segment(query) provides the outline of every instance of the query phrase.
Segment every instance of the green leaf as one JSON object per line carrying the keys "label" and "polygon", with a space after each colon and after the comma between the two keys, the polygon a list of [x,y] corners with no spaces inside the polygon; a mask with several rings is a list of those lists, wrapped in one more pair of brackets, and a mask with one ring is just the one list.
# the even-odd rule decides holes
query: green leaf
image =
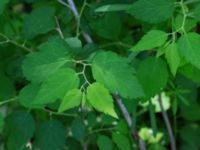
{"label": "green leaf", "polygon": [[174,0],[137,0],[127,12],[131,14],[137,18],[138,19],[142,21],[144,21],[150,23],[159,23],[163,21],[165,21],[171,17],[173,13],[174,9]]}
{"label": "green leaf", "polygon": [[88,87],[87,90],[87,99],[88,101],[93,107],[99,111],[104,112],[104,113],[116,118],[118,118],[116,113],[114,109],[114,106],[112,97],[109,93],[109,92],[102,84],[98,83],[94,83]]}
{"label": "green leaf", "polygon": [[196,6],[194,10],[194,15],[196,20],[199,21],[200,21],[200,4]]}
{"label": "green leaf", "polygon": [[77,88],[78,88],[79,84],[79,78],[75,71],[71,69],[67,68],[62,68],[49,77],[48,79],[44,81],[39,90],[38,93],[33,102],[34,105],[43,105],[52,103],[56,101],[56,100],[64,97],[65,93],[72,89]]}
{"label": "green leaf", "polygon": [[35,128],[35,123],[32,117],[29,113],[21,112],[14,112],[8,116],[5,121],[5,138],[7,149],[7,150],[11,150],[24,149],[29,141],[30,141],[34,134]]}
{"label": "green leaf", "polygon": [[130,49],[133,51],[139,51],[150,50],[154,48],[160,47],[161,46],[166,42],[168,35],[168,34],[162,31],[156,30],[153,30],[149,31],[146,35],[145,34],[142,38],[135,46]]}
{"label": "green leaf", "polygon": [[76,140],[80,141],[84,140],[84,139],[86,132],[86,128],[84,123],[83,120],[82,120],[78,118],[79,119],[74,120],[71,126],[72,134],[72,135]]}
{"label": "green leaf", "polygon": [[175,76],[178,68],[180,64],[181,59],[178,52],[177,45],[176,43],[171,43],[173,44],[168,45],[165,51],[166,51],[165,53],[165,57],[167,61],[167,63],[168,63],[172,74]]}
{"label": "green leaf", "polygon": [[138,72],[138,76],[139,80],[142,85],[144,90],[147,97],[148,98],[150,98],[154,96],[158,93],[165,87],[167,83],[168,75],[167,67],[165,63],[162,59],[153,57],[150,57],[141,62],[140,66],[139,64]]}
{"label": "green leaf", "polygon": [[62,41],[58,41],[54,40],[56,41],[47,42],[39,46],[39,52],[32,53],[26,56],[26,57],[23,63],[23,73],[27,79],[36,82],[40,82],[46,79],[64,65],[69,59],[69,53],[70,49],[68,45],[66,45],[66,43]]}
{"label": "green leaf", "polygon": [[0,71],[0,101],[6,100],[15,96],[15,89],[12,82],[10,80],[5,74]]}
{"label": "green leaf", "polygon": [[60,150],[64,148],[66,137],[66,132],[65,128],[62,123],[56,120],[50,120],[52,121],[47,121],[43,123],[36,134],[35,141],[33,144],[34,149],[47,150]]}
{"label": "green leaf", "polygon": [[29,108],[38,108],[39,106],[33,104],[33,102],[40,88],[40,85],[31,83],[32,84],[29,84],[22,89],[19,94],[19,101],[22,106]]}
{"label": "green leaf", "polygon": [[190,64],[187,64],[185,65],[181,67],[180,66],[179,72],[189,79],[197,83],[200,83],[200,77],[199,79],[200,75],[200,69],[199,69],[194,66]]}
{"label": "green leaf", "polygon": [[8,4],[9,0],[0,0],[0,16],[2,14],[4,10],[6,5]]}
{"label": "green leaf", "polygon": [[112,150],[113,149],[112,146],[112,142],[110,138],[104,135],[100,135],[97,140],[97,144],[100,150]]}
{"label": "green leaf", "polygon": [[62,103],[61,103],[58,111],[61,112],[62,112],[69,109],[73,108],[80,105],[81,103],[82,98],[82,94],[81,90],[77,89],[73,89],[69,91],[68,91],[62,100]]}
{"label": "green leaf", "polygon": [[195,124],[189,124],[185,126],[180,130],[180,134],[181,138],[182,139],[187,143],[193,146],[198,146],[196,147],[200,148],[200,144],[198,139],[200,138],[200,130],[199,125]]}
{"label": "green leaf", "polygon": [[102,18],[96,19],[91,21],[90,25],[93,30],[94,30],[97,35],[103,38],[111,40],[116,40],[118,37],[121,31],[121,22],[120,18],[117,14],[113,13],[106,13]]}
{"label": "green leaf", "polygon": [[104,5],[99,7],[94,11],[96,12],[108,12],[121,11],[128,10],[130,8],[130,4],[107,4],[109,5]]}
{"label": "green leaf", "polygon": [[181,37],[178,41],[178,49],[181,56],[182,56],[189,62],[195,66],[200,69],[200,60],[199,62],[200,58],[200,35],[196,33],[188,33],[182,36]]}
{"label": "green leaf", "polygon": [[111,93],[119,93],[122,97],[131,99],[134,98],[143,97],[144,95],[142,88],[138,81],[138,80],[135,75],[134,76],[135,72],[128,64],[128,60],[124,58],[119,56],[116,54],[112,52],[100,52],[95,55],[95,56],[92,63],[92,72],[94,77],[98,82],[103,84],[109,89]]}
{"label": "green leaf", "polygon": [[3,118],[2,113],[0,113],[0,133],[2,133],[2,131],[4,128],[5,121],[4,120],[4,116]]}
{"label": "green leaf", "polygon": [[54,15],[55,11],[53,7],[41,7],[33,10],[30,15],[29,15],[25,18],[24,23],[22,29],[22,33],[26,39],[31,39],[37,36],[37,35],[47,33],[49,31],[54,29],[55,25],[55,20]]}
{"label": "green leaf", "polygon": [[114,132],[112,135],[112,139],[119,149],[120,150],[130,150],[130,145],[131,147],[129,139],[125,136],[119,133]]}

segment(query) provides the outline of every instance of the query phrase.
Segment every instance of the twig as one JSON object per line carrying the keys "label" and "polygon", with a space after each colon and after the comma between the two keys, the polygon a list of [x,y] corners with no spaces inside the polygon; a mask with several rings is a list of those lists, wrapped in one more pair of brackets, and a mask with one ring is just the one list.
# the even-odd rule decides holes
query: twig
{"label": "twig", "polygon": [[61,113],[57,112],[44,108],[43,110],[51,114],[52,115],[64,116],[71,117],[77,117],[77,114]]}
{"label": "twig", "polygon": [[57,17],[55,15],[56,26],[57,24],[56,30],[59,34],[61,39],[64,39],[64,36],[62,31]]}
{"label": "twig", "polygon": [[[139,136],[136,130],[137,129],[132,128],[132,121],[130,116],[126,108],[122,102],[121,97],[118,95],[114,95],[114,97],[118,105],[118,106],[122,113],[128,125],[131,130],[132,135],[134,138],[138,143],[139,149],[142,150],[146,150],[146,148],[145,144]],[[71,9],[74,14],[75,17],[78,18],[79,18],[79,14],[73,0],[68,0],[68,4],[70,5]],[[82,32],[83,35],[87,43],[93,43],[93,41],[89,34],[88,34],[84,32]]]}
{"label": "twig", "polygon": [[163,118],[168,132],[170,141],[171,150],[176,150],[176,146],[174,137],[171,125],[167,114],[166,111],[165,111],[163,106],[161,94],[159,94],[158,99],[158,100],[160,107]]}
{"label": "twig", "polygon": [[0,102],[0,106],[1,106],[8,103],[15,101],[19,98],[18,97],[14,97],[6,100],[4,100]]}
{"label": "twig", "polygon": [[[78,22],[79,22],[80,16],[76,7],[73,0],[68,0],[68,3],[77,21]],[[88,33],[82,32],[82,34],[84,38],[87,43],[93,43],[93,42],[92,38],[87,34]]]}
{"label": "twig", "polygon": [[8,37],[2,33],[0,33],[0,36],[4,38],[6,40],[2,42],[0,42],[0,44],[10,43],[28,52],[32,52],[32,50],[28,48],[23,45],[20,44],[15,41],[12,40]]}

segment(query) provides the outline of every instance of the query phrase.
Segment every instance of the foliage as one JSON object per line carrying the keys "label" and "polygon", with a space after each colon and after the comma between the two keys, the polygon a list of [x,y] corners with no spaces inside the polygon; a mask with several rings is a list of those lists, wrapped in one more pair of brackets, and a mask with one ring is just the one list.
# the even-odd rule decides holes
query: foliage
{"label": "foliage", "polygon": [[77,150],[82,149],[87,150],[134,150],[138,149],[145,150],[141,144],[145,143],[146,149],[153,150],[177,149],[184,150],[188,149],[195,150],[200,149],[200,145],[198,141],[200,137],[200,105],[199,101],[200,67],[200,0],[78,0],[56,0],[52,1],[46,0],[0,0],[0,128],[1,138],[0,149],[11,150]]}

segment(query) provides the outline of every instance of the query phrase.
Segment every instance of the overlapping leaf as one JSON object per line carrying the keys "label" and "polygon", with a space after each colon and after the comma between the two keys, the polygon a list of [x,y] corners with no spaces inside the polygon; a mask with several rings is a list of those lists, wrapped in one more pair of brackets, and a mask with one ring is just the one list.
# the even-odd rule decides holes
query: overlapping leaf
{"label": "overlapping leaf", "polygon": [[43,34],[51,30],[55,27],[55,20],[54,15],[55,11],[53,7],[42,7],[40,8],[34,9],[32,13],[31,11],[31,14],[25,18],[22,30],[22,34],[23,34],[25,38],[30,39],[34,38],[35,37],[40,34]]}
{"label": "overlapping leaf", "polygon": [[196,33],[190,32],[192,33],[188,33],[182,36],[181,37],[178,42],[178,50],[181,55],[189,62],[195,66],[200,69],[200,60],[199,62],[200,58],[200,35]]}
{"label": "overlapping leaf", "polygon": [[33,144],[34,149],[47,150],[59,150],[63,149],[65,144],[66,134],[65,128],[62,124],[62,123],[56,120],[50,120],[52,121],[47,121],[43,123],[36,134],[36,136],[35,140]]}
{"label": "overlapping leaf", "polygon": [[65,64],[68,61],[69,57],[70,48],[62,41],[56,40],[54,41],[46,42],[39,47],[39,52],[32,53],[26,56],[26,57],[23,64],[23,72],[26,78],[29,80],[36,82],[40,82],[48,78],[48,76],[52,74]]}
{"label": "overlapping leaf", "polygon": [[128,63],[127,59],[123,58],[112,52],[100,52],[98,53],[97,53],[93,60],[92,65],[92,72],[94,77],[98,82],[103,84],[113,93],[117,93],[126,98],[134,98],[143,97],[144,95],[142,88],[134,74],[135,73],[133,69],[128,65]]}
{"label": "overlapping leaf", "polygon": [[151,50],[151,49],[159,47],[163,45],[166,41],[168,36],[167,33],[166,33],[162,31],[156,30],[153,30],[149,31],[146,35],[145,34],[142,38],[135,46],[130,49],[133,51],[138,51]]}
{"label": "overlapping leaf", "polygon": [[117,118],[117,115],[114,109],[114,106],[112,97],[109,93],[108,89],[105,88],[102,84],[98,83],[94,83],[88,87],[87,92],[87,99],[88,101],[91,105],[92,106],[99,111],[103,112],[116,118]]}
{"label": "overlapping leaf", "polygon": [[164,21],[168,19],[172,16],[174,9],[174,0],[139,0],[137,1],[136,1],[128,11],[128,12],[134,16],[138,19],[149,23],[158,23]]}

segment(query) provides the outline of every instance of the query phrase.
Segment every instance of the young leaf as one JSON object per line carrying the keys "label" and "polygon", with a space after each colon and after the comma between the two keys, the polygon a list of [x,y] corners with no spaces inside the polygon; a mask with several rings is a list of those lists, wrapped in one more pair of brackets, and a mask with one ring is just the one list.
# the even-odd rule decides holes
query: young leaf
{"label": "young leaf", "polygon": [[139,80],[142,85],[144,90],[147,97],[148,98],[150,98],[154,96],[159,92],[165,87],[167,83],[168,75],[167,67],[165,63],[162,59],[153,57],[150,57],[141,62],[141,63],[138,69],[138,76]]}
{"label": "young leaf", "polygon": [[180,54],[189,62],[195,66],[200,69],[200,60],[199,62],[200,58],[200,35],[196,33],[188,33],[182,36],[181,37],[178,42],[178,49]]}
{"label": "young leaf", "polygon": [[46,79],[64,65],[69,59],[69,53],[70,49],[69,47],[65,42],[57,40],[58,41],[54,40],[56,41],[47,42],[38,47],[39,51],[39,52],[32,53],[26,56],[26,57],[23,63],[23,73],[27,79],[36,82],[40,82]]}
{"label": "young leaf", "polygon": [[81,103],[82,98],[82,94],[81,90],[77,89],[73,89],[67,92],[67,93],[62,100],[62,102],[60,106],[58,111],[61,112],[62,112],[69,109],[73,108],[80,105]]}
{"label": "young leaf", "polygon": [[77,88],[78,88],[79,84],[79,78],[74,70],[67,68],[62,68],[49,77],[49,78],[42,83],[41,87],[38,92],[38,93],[33,102],[34,105],[42,105],[49,104],[54,102],[58,99],[63,98],[63,97],[65,94],[67,92],[72,89]]}
{"label": "young leaf", "polygon": [[168,36],[167,33],[166,33],[162,31],[156,30],[153,30],[149,31],[146,35],[145,34],[142,38],[135,46],[130,49],[133,51],[139,51],[150,50],[150,49],[162,46],[166,41]]}
{"label": "young leaf", "polygon": [[100,52],[95,55],[95,56],[92,63],[92,72],[94,77],[98,82],[103,84],[109,89],[111,93],[118,93],[123,97],[132,99],[133,98],[143,97],[144,95],[142,88],[134,74],[135,74],[135,72],[128,64],[128,60],[124,58],[119,56],[116,54],[112,52]]}
{"label": "young leaf", "polygon": [[107,12],[122,11],[127,10],[131,7],[130,4],[107,4],[109,5],[104,5],[99,7],[94,11],[98,12]]}
{"label": "young leaf", "polygon": [[88,101],[93,107],[99,111],[104,112],[104,113],[112,116],[113,117],[117,118],[117,115],[114,109],[113,101],[112,97],[109,93],[109,92],[102,84],[98,83],[94,83],[88,87],[87,90],[87,99]]}
{"label": "young leaf", "polygon": [[35,140],[33,144],[34,149],[47,150],[60,150],[64,148],[66,137],[66,132],[65,128],[61,122],[56,120],[50,120],[52,121],[47,121],[43,123],[36,134]]}
{"label": "young leaf", "polygon": [[137,18],[138,19],[142,21],[144,21],[150,23],[159,23],[168,19],[172,16],[174,9],[174,0],[137,0],[127,12],[131,14]]}
{"label": "young leaf", "polygon": [[34,38],[35,37],[40,34],[43,34],[53,29],[54,29],[55,25],[55,20],[54,15],[55,11],[54,8],[50,7],[40,7],[42,8],[37,8],[32,11],[30,15],[25,18],[22,30],[22,34],[23,34],[25,38],[30,39]]}
{"label": "young leaf", "polygon": [[178,52],[177,48],[177,44],[175,43],[171,43],[173,44],[168,45],[166,49],[165,56],[166,59],[168,63],[172,74],[175,76],[178,68],[180,64],[181,59]]}
{"label": "young leaf", "polygon": [[200,4],[196,6],[194,10],[194,15],[196,20],[199,21],[200,21]]}

